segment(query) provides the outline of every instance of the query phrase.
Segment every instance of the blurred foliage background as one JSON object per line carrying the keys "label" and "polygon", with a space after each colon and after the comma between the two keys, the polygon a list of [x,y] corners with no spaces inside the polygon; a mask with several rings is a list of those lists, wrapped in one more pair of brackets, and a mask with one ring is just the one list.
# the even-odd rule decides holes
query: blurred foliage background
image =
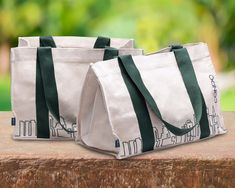
{"label": "blurred foliage background", "polygon": [[10,110],[10,77],[9,58],[10,48],[17,45],[17,37],[22,36],[74,35],[87,36],[103,36],[133,38],[136,40],[136,46],[144,49],[146,53],[154,51],[173,43],[185,43],[202,41],[208,43],[212,57],[216,70],[219,74],[219,80],[221,77],[222,99],[222,106],[223,110],[235,110],[235,39],[235,0],[229,0],[224,1],[218,0],[130,0],[126,1],[120,0],[41,0],[0,0],[0,110]]}

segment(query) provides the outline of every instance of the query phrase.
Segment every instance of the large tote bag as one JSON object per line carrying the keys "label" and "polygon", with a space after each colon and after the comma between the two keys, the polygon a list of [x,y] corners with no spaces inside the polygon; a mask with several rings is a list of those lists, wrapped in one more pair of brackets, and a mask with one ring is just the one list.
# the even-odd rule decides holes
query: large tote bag
{"label": "large tote bag", "polygon": [[89,37],[69,36],[42,36],[40,37],[19,37],[18,43],[18,47],[35,47],[46,46],[49,44],[50,47],[52,43],[55,47],[64,48],[103,48],[104,46],[108,46],[116,48],[134,48],[134,40],[132,39],[124,39],[116,38],[100,37],[102,36],[96,37]]}
{"label": "large tote bag", "polygon": [[118,54],[123,55],[125,54],[140,55],[144,52],[140,49],[123,49],[118,50],[110,48],[106,49],[65,48],[59,48],[42,47],[38,48],[13,48],[11,51],[11,69],[12,83],[11,87],[12,97],[12,108],[15,119],[13,126],[15,124],[13,138],[16,139],[49,139],[53,140],[60,139],[74,139],[74,132],[76,132],[76,120],[80,98],[81,89],[90,63],[112,58]]}
{"label": "large tote bag", "polygon": [[90,65],[88,73],[86,77],[81,97],[81,101],[78,116],[78,129],[76,141],[84,146],[105,152],[115,155],[119,159],[124,158],[150,151],[201,140],[225,133],[222,116],[220,110],[219,95],[215,72],[209,54],[207,45],[202,43],[183,46],[172,46],[168,52],[154,54],[147,56],[121,56],[115,59]]}

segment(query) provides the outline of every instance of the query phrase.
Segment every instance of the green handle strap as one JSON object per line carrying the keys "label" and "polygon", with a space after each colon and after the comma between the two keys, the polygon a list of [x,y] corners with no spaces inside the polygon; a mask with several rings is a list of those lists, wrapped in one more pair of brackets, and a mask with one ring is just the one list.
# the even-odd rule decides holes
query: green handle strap
{"label": "green handle strap", "polygon": [[[207,113],[207,109],[204,98],[203,96],[197,80],[195,72],[190,58],[186,48],[184,48],[180,45],[172,45],[171,47],[171,51],[173,51],[176,59],[177,64],[181,74],[188,94],[194,111],[199,113],[195,113],[196,122],[197,125],[199,122],[201,132],[200,139],[207,137],[210,135],[210,131],[208,118]],[[200,106],[199,103],[199,97],[200,99]]]}
{"label": "green handle strap", "polygon": [[55,42],[54,41],[52,36],[40,36],[39,39],[40,47],[51,47],[55,48],[56,46]]}
{"label": "green handle strap", "polygon": [[119,52],[116,48],[109,47],[105,47],[104,52],[103,60],[107,60],[112,59],[118,56]]}
{"label": "green handle strap", "polygon": [[98,37],[97,38],[95,42],[94,47],[95,48],[105,48],[106,46],[110,46],[110,38],[100,36]]}
{"label": "green handle strap", "polygon": [[192,103],[196,119],[196,123],[193,127],[184,129],[179,128],[169,123],[163,119],[160,112],[158,107],[153,98],[146,87],[145,86],[143,82],[140,74],[138,70],[133,61],[132,56],[128,55],[119,57],[119,63],[121,63],[121,65],[125,70],[132,82],[141,94],[146,102],[155,114],[165,125],[168,130],[174,134],[178,136],[181,136],[188,133],[189,132],[200,122],[202,115],[203,105],[202,101],[203,101],[201,92],[198,84],[196,78],[195,73],[193,69],[192,64],[186,49],[182,48],[183,49],[179,49],[175,52],[176,56],[177,63],[183,77],[184,83],[186,86],[187,91],[190,92],[189,94],[191,102]]}
{"label": "green handle strap", "polygon": [[60,117],[58,100],[58,96],[55,77],[54,70],[54,68],[51,49],[50,47],[40,47],[38,48],[37,49],[37,59],[36,82],[36,101],[37,123],[37,137],[40,138],[50,138],[49,122],[49,118],[48,113],[50,112],[53,116],[59,123],[64,130],[69,133],[73,133],[77,131],[68,130],[62,123],[61,124]]}
{"label": "green handle strap", "polygon": [[36,110],[37,134],[37,138],[50,138],[49,123],[49,119],[48,117],[49,111],[46,103],[44,91],[42,78],[40,64],[38,56],[38,52],[37,51],[36,66],[36,97],[35,95]]}
{"label": "green handle strap", "polygon": [[[36,108],[37,130],[37,137],[40,138],[50,138],[49,121],[49,120],[48,116],[49,112],[46,101],[45,96],[44,90],[42,77],[41,72],[41,68],[39,58],[38,50],[37,49],[36,68],[36,94],[35,98]],[[55,43],[52,37],[50,36],[40,36],[39,39],[40,47],[56,47]]]}
{"label": "green handle strap", "polygon": [[[73,133],[77,131],[68,130],[60,121],[60,117],[58,100],[58,96],[55,77],[54,71],[54,67],[51,48],[49,47],[41,47],[37,49],[37,55],[36,78],[36,105],[37,127],[37,138],[50,138],[49,121],[48,113],[50,112],[53,116],[59,123],[64,130],[69,133]],[[118,50],[111,48],[106,48],[104,51],[104,60],[108,59],[113,58],[118,55]]]}
{"label": "green handle strap", "polygon": [[38,59],[39,64],[42,78],[43,88],[45,96],[45,99],[48,109],[56,119],[59,123],[60,122],[59,107],[58,101],[58,97],[56,83],[55,79],[54,68],[53,64],[51,48],[49,47],[42,47],[44,48],[39,48],[37,49]]}
{"label": "green handle strap", "polygon": [[120,68],[122,77],[125,84],[129,93],[133,107],[137,119],[140,132],[142,140],[142,152],[145,152],[150,151],[154,149],[155,140],[154,135],[153,128],[147,105],[143,96],[136,86],[135,85],[130,77],[126,71],[121,61],[121,58],[118,58]]}

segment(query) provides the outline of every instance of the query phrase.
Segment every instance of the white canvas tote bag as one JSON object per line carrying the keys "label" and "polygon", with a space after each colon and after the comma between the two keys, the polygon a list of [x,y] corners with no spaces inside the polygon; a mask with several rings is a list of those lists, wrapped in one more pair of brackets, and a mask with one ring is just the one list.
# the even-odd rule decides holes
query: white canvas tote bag
{"label": "white canvas tote bag", "polygon": [[90,65],[85,81],[81,96],[81,101],[78,116],[78,129],[76,141],[84,146],[114,155],[119,159],[125,158],[154,150],[158,150],[169,147],[197,141],[215,136],[226,132],[224,127],[223,120],[220,109],[219,95],[215,73],[208,50],[207,44],[202,43],[183,46],[173,46],[162,53],[158,53],[146,56],[120,56],[114,59],[93,64]]}
{"label": "white canvas tote bag", "polygon": [[45,44],[49,44],[50,47],[52,42],[56,47],[63,48],[94,48],[92,47],[99,48],[103,48],[104,46],[108,46],[116,48],[134,48],[134,40],[132,39],[109,38],[105,37],[88,37],[68,36],[40,36],[42,37],[36,36],[38,37],[19,37],[18,42],[18,47],[38,47],[42,46],[42,43],[46,46]]}
{"label": "white canvas tote bag", "polygon": [[12,108],[15,119],[13,125],[15,124],[13,138],[16,139],[50,139],[54,140],[63,139],[74,139],[74,133],[76,130],[76,120],[78,109],[81,89],[90,63],[112,58],[118,54],[123,55],[125,54],[140,55],[144,52],[140,49],[125,49],[123,48],[119,50],[113,49],[96,49],[74,48],[59,48],[42,47],[38,48],[12,48],[11,53],[11,79]]}

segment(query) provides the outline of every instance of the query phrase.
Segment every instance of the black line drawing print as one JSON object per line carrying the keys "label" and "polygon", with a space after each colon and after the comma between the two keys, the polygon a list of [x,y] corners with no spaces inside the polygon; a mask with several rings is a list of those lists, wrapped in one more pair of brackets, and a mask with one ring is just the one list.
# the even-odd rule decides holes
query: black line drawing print
{"label": "black line drawing print", "polygon": [[215,80],[215,76],[213,75],[209,75],[209,79],[211,80],[211,84],[213,89],[214,105],[212,105],[211,109],[207,108],[208,118],[208,119],[210,122],[210,130],[212,135],[219,134],[220,132],[220,130],[226,131],[226,129],[221,125],[220,118],[219,114],[216,114],[216,108],[218,108],[218,91],[214,78]]}
{"label": "black line drawing print", "polygon": [[[162,124],[162,126],[160,130],[155,127],[153,127],[154,131],[155,139],[156,144],[155,145],[156,149],[158,147],[162,147],[168,145],[180,144],[181,143],[193,141],[199,134],[200,132],[198,124],[193,130],[186,134],[182,136],[177,136],[173,134],[166,128],[164,124]],[[190,120],[186,120],[186,121],[183,126],[180,127],[183,128],[188,128],[193,127],[196,122],[195,115],[194,118],[194,122],[193,122]]]}
{"label": "black line drawing print", "polygon": [[[170,133],[171,132],[167,129],[165,128],[167,127],[163,126],[159,129],[158,129],[155,127],[153,127],[155,139],[155,147],[159,147],[165,145],[165,143],[169,142],[170,141],[171,143],[171,138],[172,140]],[[172,138],[175,140],[176,140],[176,138]]]}
{"label": "black line drawing print", "polygon": [[[163,126],[153,127],[153,128],[155,139],[155,148],[160,148],[164,146],[164,147],[172,145],[180,144],[194,141],[196,138],[200,139],[200,127],[198,123],[195,128],[193,130],[186,134],[182,136],[177,136],[173,134],[166,128],[164,124],[161,125]],[[123,149],[123,153],[122,157],[123,157],[135,154],[140,153],[142,148],[142,138],[139,137],[128,141],[123,141],[122,143]],[[219,114],[216,114],[215,106],[213,105],[212,104],[211,109],[207,108],[207,112],[209,124],[211,132],[211,135],[218,134],[219,134],[220,129],[224,130],[220,123],[220,118]],[[193,120],[186,120],[184,124],[181,128],[189,128],[195,125],[196,121],[195,114]]]}
{"label": "black line drawing print", "polygon": [[181,128],[190,128],[194,126],[195,124],[196,126],[196,127],[186,134],[182,136],[179,137],[183,137],[183,143],[186,142],[190,142],[194,141],[198,136],[199,138],[200,131],[200,127],[198,123],[197,125],[195,114],[194,117],[193,121],[189,120],[188,119],[185,123]]}
{"label": "black line drawing print", "polygon": [[133,139],[135,140],[130,140],[126,142],[122,142],[123,149],[123,153],[122,157],[123,156],[133,155],[139,153],[140,150],[141,152],[142,146],[142,140],[139,136],[138,138]]}
{"label": "black line drawing print", "polygon": [[217,95],[217,91],[218,93],[216,84],[214,80],[214,76],[213,75],[209,75],[210,81],[211,79],[211,83],[213,90],[213,94],[215,104],[216,103],[218,102]]}
{"label": "black line drawing print", "polygon": [[222,129],[220,122],[220,118],[218,114],[216,114],[215,106],[213,104],[211,110],[208,108],[207,109],[208,117],[210,128],[211,135],[219,134],[220,132],[221,127]]}
{"label": "black line drawing print", "polygon": [[[18,131],[18,133],[13,136],[18,137],[22,137],[20,136],[27,137],[33,137],[37,135],[36,122],[36,120],[19,120]],[[62,137],[62,135],[66,134],[70,135],[68,136],[72,138],[76,137],[74,132],[69,133],[63,130],[59,122],[56,121],[52,115],[49,115],[49,126],[52,138],[53,137]],[[69,130],[70,130],[74,131],[76,127],[76,123],[72,123],[71,126],[68,126],[68,124],[62,116],[60,116],[60,120],[62,125]],[[33,127],[35,127],[35,132],[33,135]],[[17,128],[17,127],[18,126],[14,127]]]}
{"label": "black line drawing print", "polygon": [[60,118],[60,123],[56,121],[53,117],[53,116],[50,115],[51,122],[49,126],[50,126],[51,133],[52,137],[63,137],[62,135],[65,133],[69,134],[71,138],[74,138],[74,132],[67,132],[63,129],[61,125],[62,125],[67,129],[70,131],[74,131],[75,129],[76,123],[72,123],[71,127],[68,126],[65,120],[61,115]]}
{"label": "black line drawing print", "polygon": [[36,121],[34,120],[19,120],[18,133],[14,135],[16,136],[14,137],[27,136],[33,136],[33,127],[36,126]]}
{"label": "black line drawing print", "polygon": [[[188,133],[182,136],[178,136],[174,135],[166,128],[164,124],[161,124],[163,125],[159,128],[153,126],[153,130],[155,138],[155,148],[166,146],[183,143],[190,142],[194,141],[197,137],[198,139],[200,135],[200,128],[199,124],[191,131]],[[216,114],[216,106],[218,102],[218,98],[217,97],[218,93],[216,84],[214,79],[215,79],[214,75],[209,75],[209,79],[211,80],[211,85],[213,89],[214,106],[212,104],[211,109],[207,108],[207,113],[211,134],[212,135],[218,134],[220,133],[220,129],[225,130],[221,125],[220,121],[220,117],[219,114]],[[132,155],[132,149],[131,144],[133,140],[132,140],[128,141],[122,142],[123,145],[124,154],[123,156],[130,155]],[[194,118],[192,122],[192,120],[187,120],[181,128],[189,128],[195,125],[196,123],[196,119],[194,114]],[[136,143],[135,147],[138,148],[142,148],[142,139],[140,138],[136,138],[135,140],[137,139],[141,142]],[[124,148],[125,143],[128,147],[130,152],[126,152],[126,148]],[[137,144],[139,143],[140,145]]]}

